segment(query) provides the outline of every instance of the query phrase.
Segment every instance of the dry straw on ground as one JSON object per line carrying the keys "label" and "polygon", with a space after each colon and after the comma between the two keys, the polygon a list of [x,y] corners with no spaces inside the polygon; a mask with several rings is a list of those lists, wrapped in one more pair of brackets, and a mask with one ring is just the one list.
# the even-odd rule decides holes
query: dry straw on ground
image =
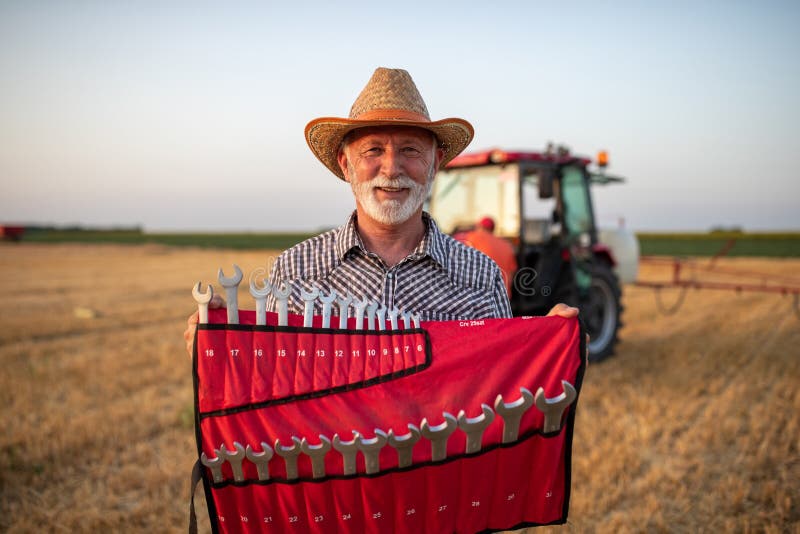
{"label": "dry straw on ground", "polygon": [[[0,530],[19,532],[144,531],[184,531],[187,522],[189,472],[194,460],[190,366],[181,335],[194,303],[189,290],[196,280],[214,281],[217,267],[238,263],[246,272],[269,261],[270,252],[172,249],[158,246],[0,245],[0,276],[4,282],[4,304],[0,312],[0,402],[3,407],[0,440]],[[577,417],[571,511],[567,532],[672,532],[677,531],[800,532],[800,320],[792,313],[789,300],[776,295],[690,292],[679,315],[664,317],[657,313],[651,291],[627,287],[625,325],[616,357],[588,369]],[[725,264],[789,275],[800,272],[800,260],[725,260]],[[249,297],[242,291],[241,302],[250,304]]]}

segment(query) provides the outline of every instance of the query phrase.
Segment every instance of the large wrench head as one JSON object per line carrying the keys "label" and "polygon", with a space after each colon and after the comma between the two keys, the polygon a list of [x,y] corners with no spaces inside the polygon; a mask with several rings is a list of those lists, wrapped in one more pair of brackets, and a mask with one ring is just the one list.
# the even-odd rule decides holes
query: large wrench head
{"label": "large wrench head", "polygon": [[285,300],[290,296],[291,292],[291,287],[284,281],[282,281],[278,284],[273,286],[272,292],[273,296],[276,300]]}
{"label": "large wrench head", "polygon": [[[249,279],[249,288],[251,296],[256,299],[268,297],[272,291],[272,287],[269,281],[266,277],[266,269],[263,267],[258,267],[251,272]],[[261,280],[262,286],[259,287],[258,283],[259,277]]]}
{"label": "large wrench head", "polygon": [[312,286],[311,291],[307,292],[301,287],[301,299],[305,301],[310,301],[314,300],[318,297],[320,293],[318,288]]}
{"label": "large wrench head", "polygon": [[218,277],[219,281],[223,287],[236,287],[240,283],[243,278],[243,273],[238,265],[234,264],[234,276],[229,278],[225,276],[221,267],[218,271]]}
{"label": "large wrench head", "polygon": [[336,300],[337,296],[336,292],[332,289],[329,294],[327,296],[318,291],[318,295],[319,299],[323,304],[328,304],[332,303]]}
{"label": "large wrench head", "polygon": [[213,287],[209,284],[205,293],[200,293],[201,282],[197,282],[197,283],[192,290],[192,294],[194,298],[198,304],[208,304],[211,300],[213,296]]}

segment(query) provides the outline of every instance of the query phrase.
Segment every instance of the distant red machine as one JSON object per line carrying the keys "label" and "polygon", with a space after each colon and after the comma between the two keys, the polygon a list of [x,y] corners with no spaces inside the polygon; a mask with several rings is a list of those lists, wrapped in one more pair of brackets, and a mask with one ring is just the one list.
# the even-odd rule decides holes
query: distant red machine
{"label": "distant red machine", "polygon": [[0,225],[0,236],[3,240],[18,241],[20,240],[25,231],[25,226],[20,226]]}

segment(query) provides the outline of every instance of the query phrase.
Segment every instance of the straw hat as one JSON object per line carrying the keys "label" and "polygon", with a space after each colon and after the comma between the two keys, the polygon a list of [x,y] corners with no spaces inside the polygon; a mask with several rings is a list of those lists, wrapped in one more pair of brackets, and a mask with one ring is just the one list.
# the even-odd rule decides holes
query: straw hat
{"label": "straw hat", "polygon": [[460,118],[449,118],[436,121],[431,121],[425,104],[416,86],[407,71],[400,69],[377,68],[351,108],[349,118],[323,117],[312,120],[305,128],[305,134],[308,145],[319,160],[340,179],[344,177],[337,160],[338,152],[343,139],[350,131],[360,128],[372,126],[411,126],[423,128],[432,132],[438,140],[440,148],[444,149],[444,156],[441,162],[442,167],[460,153],[472,140],[474,130],[470,123]]}

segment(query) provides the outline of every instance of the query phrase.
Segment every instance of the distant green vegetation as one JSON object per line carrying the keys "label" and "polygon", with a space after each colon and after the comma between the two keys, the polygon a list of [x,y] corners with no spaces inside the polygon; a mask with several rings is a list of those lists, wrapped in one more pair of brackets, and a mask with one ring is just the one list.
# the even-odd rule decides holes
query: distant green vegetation
{"label": "distant green vegetation", "polygon": [[[255,249],[285,249],[317,233],[146,233],[137,228],[104,230],[72,228],[65,229],[49,228],[33,228],[26,231],[21,240],[25,242],[51,243],[66,242],[95,243],[138,244],[152,243],[174,246],[188,246],[212,248]],[[726,250],[726,256],[800,257],[800,232],[763,233],[725,232],[687,233],[638,233],[641,255],[695,256],[712,256]]]}
{"label": "distant green vegetation", "polygon": [[791,257],[800,257],[800,232],[762,233],[728,232],[710,232],[706,233],[638,233],[641,255],[698,256],[712,256],[723,252],[727,256]]}
{"label": "distant green vegetation", "polygon": [[303,233],[146,233],[136,230],[62,230],[55,229],[51,230],[36,230],[24,233],[21,242],[53,243],[72,242],[78,243],[159,244],[174,246],[187,246],[211,248],[254,249],[285,249],[315,234]]}

